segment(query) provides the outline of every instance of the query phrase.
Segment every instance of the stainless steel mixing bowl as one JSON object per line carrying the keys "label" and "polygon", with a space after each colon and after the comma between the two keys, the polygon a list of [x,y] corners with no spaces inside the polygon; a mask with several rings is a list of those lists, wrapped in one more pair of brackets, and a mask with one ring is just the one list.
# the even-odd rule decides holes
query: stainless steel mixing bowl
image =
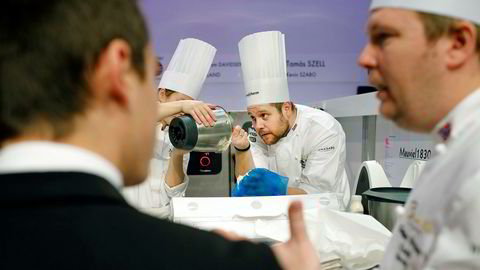
{"label": "stainless steel mixing bowl", "polygon": [[372,188],[366,191],[362,194],[367,200],[369,214],[375,218],[387,228],[391,231],[393,229],[398,217],[403,213],[403,206],[405,203],[411,190],[410,188],[392,187],[379,187],[377,188]]}

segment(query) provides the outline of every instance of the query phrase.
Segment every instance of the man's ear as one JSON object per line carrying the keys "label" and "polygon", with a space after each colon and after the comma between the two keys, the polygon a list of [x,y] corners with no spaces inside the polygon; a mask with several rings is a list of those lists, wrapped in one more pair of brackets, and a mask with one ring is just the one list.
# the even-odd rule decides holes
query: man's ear
{"label": "man's ear", "polygon": [[465,21],[459,21],[455,22],[453,31],[449,35],[450,44],[448,48],[447,55],[447,67],[450,69],[455,69],[460,67],[466,63],[471,57],[476,57],[476,42],[478,34],[475,27],[472,23]]}
{"label": "man's ear", "polygon": [[293,109],[292,104],[291,102],[284,102],[282,106],[282,112],[285,117],[289,117],[292,113]]}
{"label": "man's ear", "polygon": [[159,88],[158,91],[158,101],[162,102],[166,102],[167,97],[166,94],[166,90],[163,88]]}
{"label": "man's ear", "polygon": [[92,89],[93,95],[106,101],[113,101],[117,102],[121,105],[126,105],[128,101],[128,91],[129,89],[127,76],[131,71],[131,49],[129,45],[126,41],[119,39],[115,39],[109,43],[107,47],[101,52],[96,63],[92,76]]}

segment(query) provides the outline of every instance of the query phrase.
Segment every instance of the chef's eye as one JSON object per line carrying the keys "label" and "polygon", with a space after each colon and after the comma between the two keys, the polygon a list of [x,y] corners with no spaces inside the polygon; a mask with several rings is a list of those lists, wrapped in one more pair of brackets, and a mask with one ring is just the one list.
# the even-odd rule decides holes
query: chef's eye
{"label": "chef's eye", "polygon": [[263,120],[267,119],[268,117],[268,115],[264,113],[260,115]]}
{"label": "chef's eye", "polygon": [[383,32],[380,32],[372,34],[371,38],[371,42],[376,45],[381,46],[383,46],[388,39],[392,36],[390,33]]}

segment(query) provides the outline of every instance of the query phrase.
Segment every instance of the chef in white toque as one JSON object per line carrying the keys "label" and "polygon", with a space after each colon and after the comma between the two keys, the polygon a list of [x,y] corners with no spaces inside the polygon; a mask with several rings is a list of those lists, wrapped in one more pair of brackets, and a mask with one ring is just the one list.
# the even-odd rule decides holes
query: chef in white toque
{"label": "chef in white toque", "polygon": [[[189,157],[188,153],[174,148],[169,140],[168,131],[168,125],[175,115],[162,120],[159,124],[156,131],[156,141],[154,155],[150,163],[150,176],[141,185],[125,189],[125,194],[130,203],[141,209],[159,216],[164,217],[170,214],[169,204],[172,197],[183,196],[188,184],[188,177],[186,173]],[[158,88],[158,101],[163,104],[175,101],[188,101],[197,99],[210,68],[216,52],[216,48],[206,42],[192,38],[187,38],[180,41],[171,59],[167,68],[162,75]]]}
{"label": "chef in white toque", "polygon": [[239,126],[234,129],[232,143],[236,149],[236,175],[242,175],[254,168],[265,168],[289,178],[287,194],[303,194],[329,192],[339,193],[346,205],[350,198],[350,190],[345,168],[345,134],[339,122],[326,112],[306,106],[293,103],[290,98],[287,80],[285,41],[285,35],[278,31],[268,31],[251,34],[245,37],[238,43],[246,97],[248,114],[251,118],[253,128],[248,135]]}

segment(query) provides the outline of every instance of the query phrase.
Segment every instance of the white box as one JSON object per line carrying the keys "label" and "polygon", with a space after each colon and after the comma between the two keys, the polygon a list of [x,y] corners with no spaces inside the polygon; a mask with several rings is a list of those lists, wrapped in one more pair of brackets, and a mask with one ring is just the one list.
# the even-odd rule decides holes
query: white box
{"label": "white box", "polygon": [[305,210],[310,209],[324,207],[337,210],[345,210],[341,202],[342,195],[331,193],[318,194],[286,196],[269,196],[247,197],[181,197],[172,199],[172,213],[173,221],[206,230],[219,229],[231,231],[248,238],[262,240],[264,238],[257,234],[255,224],[258,222],[267,221],[271,224],[279,224],[288,223],[288,206],[291,201],[302,201]]}

